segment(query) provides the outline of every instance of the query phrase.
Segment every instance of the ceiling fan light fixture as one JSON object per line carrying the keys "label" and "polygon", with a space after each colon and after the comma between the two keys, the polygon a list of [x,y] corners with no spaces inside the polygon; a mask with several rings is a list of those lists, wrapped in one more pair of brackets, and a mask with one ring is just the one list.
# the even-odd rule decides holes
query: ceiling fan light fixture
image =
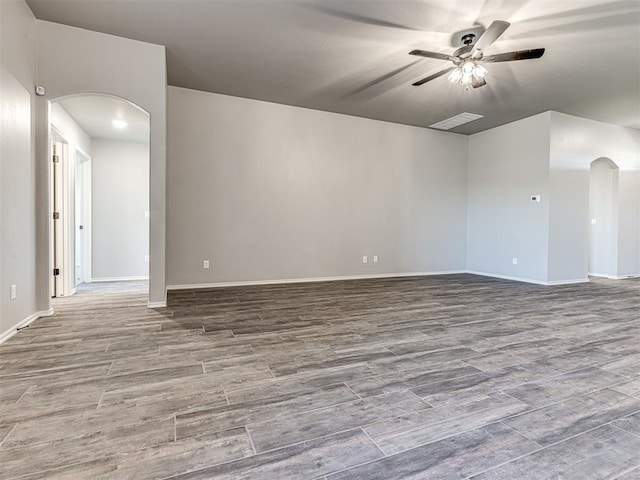
{"label": "ceiling fan light fixture", "polygon": [[463,74],[470,75],[474,72],[475,67],[475,63],[472,61],[467,61],[462,65],[462,70]]}
{"label": "ceiling fan light fixture", "polygon": [[486,76],[488,72],[486,68],[479,64],[476,64],[473,73],[474,77],[478,79],[482,79]]}
{"label": "ceiling fan light fixture", "polygon": [[456,67],[448,76],[448,80],[453,83],[458,83],[463,75],[462,70],[460,67]]}
{"label": "ceiling fan light fixture", "polygon": [[468,86],[473,83],[474,79],[478,80],[482,80],[488,73],[487,69],[473,60],[467,60],[462,65],[457,67],[448,75],[448,79],[451,83],[458,84],[465,86]]}
{"label": "ceiling fan light fixture", "polygon": [[479,25],[473,29],[468,29],[455,33],[452,39],[452,45],[458,47],[450,56],[443,53],[416,49],[410,51],[409,54],[427,58],[452,61],[453,65],[412,83],[413,86],[419,86],[448,74],[448,80],[453,83],[461,84],[468,90],[470,84],[475,89],[486,85],[485,77],[489,72],[480,62],[486,63],[507,62],[517,60],[524,60],[541,58],[546,48],[523,50],[485,56],[484,51],[494,43],[510,26],[509,22],[498,20],[494,20],[487,29]]}

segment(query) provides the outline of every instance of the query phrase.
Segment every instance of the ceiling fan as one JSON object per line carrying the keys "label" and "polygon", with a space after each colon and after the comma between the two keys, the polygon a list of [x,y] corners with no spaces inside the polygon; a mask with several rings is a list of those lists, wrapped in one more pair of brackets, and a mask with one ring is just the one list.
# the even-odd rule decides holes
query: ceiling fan
{"label": "ceiling fan", "polygon": [[467,87],[477,88],[486,84],[485,77],[488,71],[481,63],[490,63],[541,58],[545,51],[544,48],[531,49],[484,56],[484,50],[495,42],[506,30],[510,26],[510,22],[496,20],[485,30],[480,26],[454,34],[453,41],[454,45],[462,45],[450,55],[422,50],[413,50],[408,54],[417,56],[451,61],[454,65],[428,76],[412,84],[416,87],[449,73],[448,79],[453,83],[457,83]]}

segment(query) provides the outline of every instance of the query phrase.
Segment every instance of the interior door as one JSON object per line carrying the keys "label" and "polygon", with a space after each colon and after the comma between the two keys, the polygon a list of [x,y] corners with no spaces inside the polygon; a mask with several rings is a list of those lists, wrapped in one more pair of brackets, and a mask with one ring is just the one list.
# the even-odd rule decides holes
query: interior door
{"label": "interior door", "polygon": [[63,258],[63,225],[62,221],[63,199],[63,144],[55,139],[52,143],[52,193],[53,257],[53,279],[52,284],[53,286],[52,297],[62,296],[64,291],[62,278]]}

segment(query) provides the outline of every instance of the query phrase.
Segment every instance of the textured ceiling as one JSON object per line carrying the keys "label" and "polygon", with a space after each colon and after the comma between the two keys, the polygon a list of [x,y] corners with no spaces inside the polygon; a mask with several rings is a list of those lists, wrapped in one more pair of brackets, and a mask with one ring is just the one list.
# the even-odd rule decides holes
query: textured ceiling
{"label": "textured ceiling", "polygon": [[[553,110],[640,129],[640,0],[452,0],[448,1],[358,0],[327,1],[313,0],[26,0],[38,18],[167,46],[168,84],[183,87],[420,126],[426,126],[465,111],[482,114],[484,118],[453,130],[459,133],[473,133],[548,110]],[[452,53],[451,33],[478,23],[488,26],[495,19],[510,21],[512,25],[486,53],[545,47],[547,52],[541,59],[488,65],[487,86],[469,91],[441,77],[418,88],[410,84],[449,65],[446,61],[408,56],[413,48]]]}

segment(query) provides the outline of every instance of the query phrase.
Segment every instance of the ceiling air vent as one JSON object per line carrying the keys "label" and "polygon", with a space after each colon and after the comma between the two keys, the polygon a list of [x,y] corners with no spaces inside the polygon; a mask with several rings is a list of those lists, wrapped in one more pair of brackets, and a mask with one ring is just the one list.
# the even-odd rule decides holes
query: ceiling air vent
{"label": "ceiling air vent", "polygon": [[460,114],[444,120],[433,124],[428,127],[442,130],[449,130],[455,128],[464,124],[469,123],[483,117],[482,115],[465,112]]}

